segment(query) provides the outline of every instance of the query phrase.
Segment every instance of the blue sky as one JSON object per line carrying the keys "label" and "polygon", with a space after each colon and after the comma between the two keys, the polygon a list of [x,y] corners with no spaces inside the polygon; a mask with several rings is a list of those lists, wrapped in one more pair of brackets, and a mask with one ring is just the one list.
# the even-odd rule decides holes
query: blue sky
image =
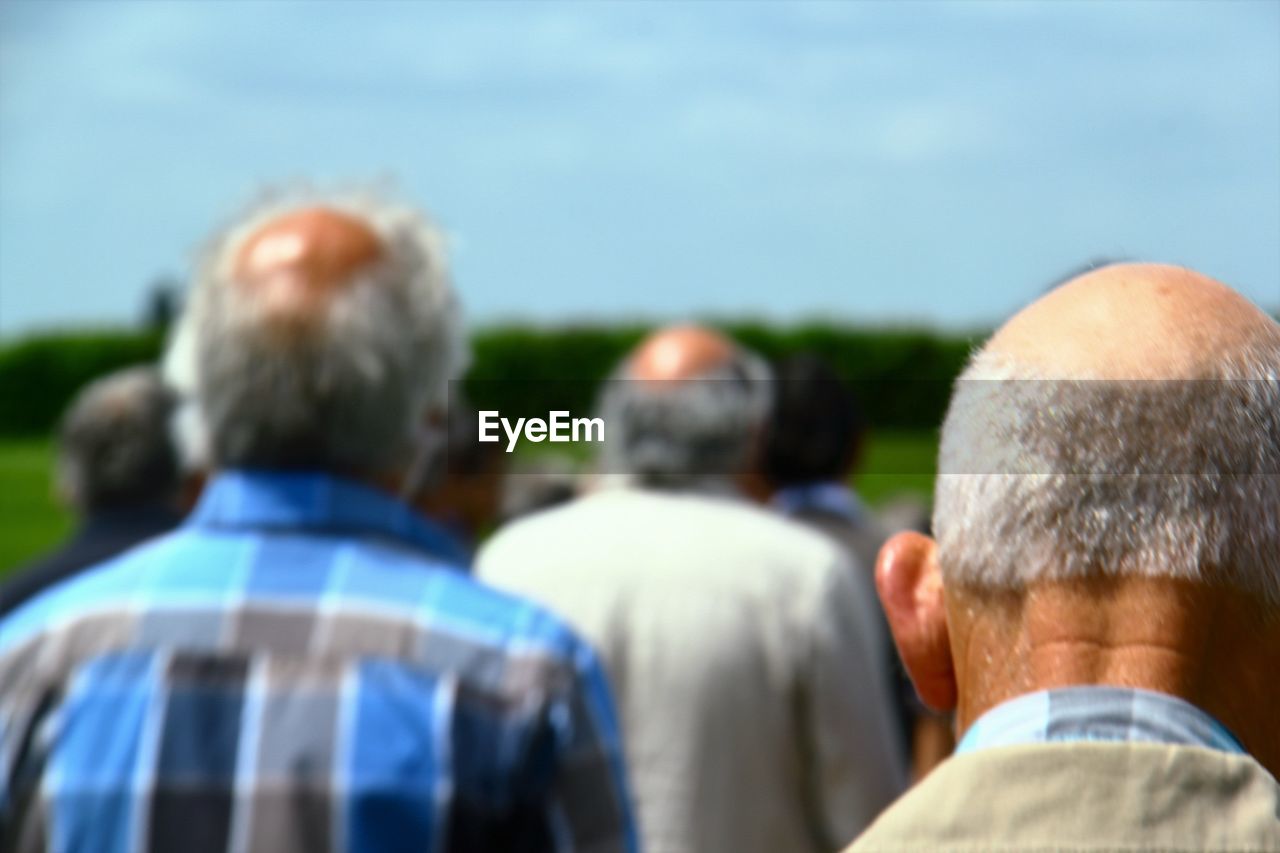
{"label": "blue sky", "polygon": [[429,208],[453,237],[457,284],[472,320],[575,320],[704,316],[968,326],[996,322],[1068,271],[1099,255],[1181,262],[1221,278],[1268,307],[1280,307],[1280,2],[1005,3],[649,3],[35,2],[5,0],[0,5],[0,336],[51,326],[133,321],[148,282],[165,273],[181,274],[204,233],[240,208],[264,182],[393,179],[403,195]]}

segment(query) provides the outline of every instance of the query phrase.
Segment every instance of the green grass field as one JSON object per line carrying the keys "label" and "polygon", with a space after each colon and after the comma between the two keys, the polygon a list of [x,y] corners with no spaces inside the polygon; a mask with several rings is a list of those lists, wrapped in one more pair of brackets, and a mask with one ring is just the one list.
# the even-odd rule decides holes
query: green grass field
{"label": "green grass field", "polygon": [[73,524],[71,516],[57,505],[52,494],[52,452],[48,441],[0,441],[0,574],[51,547],[68,534]]}
{"label": "green grass field", "polygon": [[871,433],[861,468],[854,482],[855,488],[864,499],[875,506],[900,496],[908,495],[926,502],[931,501],[936,468],[938,436],[936,431],[921,432],[893,432]]}
{"label": "green grass field", "polygon": [[[53,453],[48,441],[30,440],[26,441],[0,441],[0,575],[51,548],[64,538],[71,529],[74,520],[54,502],[51,488]],[[863,466],[855,484],[860,494],[874,506],[905,493],[927,499],[932,489],[936,452],[936,433],[884,433],[870,437]]]}

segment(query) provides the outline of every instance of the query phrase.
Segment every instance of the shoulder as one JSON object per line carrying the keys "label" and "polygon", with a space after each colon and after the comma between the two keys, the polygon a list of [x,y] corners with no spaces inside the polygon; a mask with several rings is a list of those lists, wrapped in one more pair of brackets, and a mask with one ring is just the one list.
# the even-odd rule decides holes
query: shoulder
{"label": "shoulder", "polygon": [[70,546],[63,546],[57,550],[13,570],[0,586],[0,618],[16,609],[43,591],[73,575],[84,566],[84,562],[75,558]]}
{"label": "shoulder", "polygon": [[574,589],[620,589],[640,582],[647,589],[666,588],[672,581],[697,589],[772,601],[783,595],[802,619],[813,611],[822,595],[852,571],[840,546],[816,532],[745,501],[697,495],[618,490],[589,496],[572,504],[522,520],[496,533],[481,549],[477,559],[479,577],[537,596],[553,588],[559,601],[571,584]]}
{"label": "shoulder", "polygon": [[880,851],[916,849],[1015,850],[1069,846],[1078,850],[1129,849],[1213,850],[1272,849],[1280,840],[1280,828],[1274,817],[1280,807],[1280,786],[1253,758],[1200,748],[1147,743],[1053,743],[989,748],[949,758],[884,812],[849,850]]}
{"label": "shoulder", "polygon": [[93,615],[118,611],[136,616],[153,609],[268,605],[294,607],[318,606],[364,612],[400,622],[441,620],[494,633],[526,632],[555,637],[556,620],[529,603],[476,581],[461,567],[407,547],[376,541],[320,536],[266,536],[253,532],[218,533],[184,527],[91,568],[33,597],[0,622],[0,652],[38,633],[46,633]]}
{"label": "shoulder", "polygon": [[165,561],[173,549],[180,546],[177,532],[157,538],[96,565],[89,565],[38,591],[0,620],[0,655],[41,633],[46,633],[79,617],[130,606],[150,567]]}
{"label": "shoulder", "polygon": [[[144,647],[173,646],[289,654],[299,641],[315,651],[346,658],[374,652],[426,670],[454,672],[481,687],[493,678],[512,690],[512,677],[567,685],[590,661],[585,644],[560,618],[534,603],[483,584],[456,567],[411,550],[390,545],[319,537],[295,538],[286,543],[249,536],[208,536],[179,531],[95,568],[33,599],[0,622],[0,674],[67,672],[87,655]],[[310,640],[289,640],[303,630]]]}
{"label": "shoulder", "polygon": [[[681,537],[707,539],[713,534],[728,533],[747,537],[748,541],[791,552],[804,559],[834,560],[839,550],[819,534],[774,512],[743,500],[698,494],[661,492],[633,489],[611,489],[580,498],[574,502],[521,519],[499,530],[486,544],[487,548],[555,539],[598,542],[607,534],[623,536],[640,530],[647,536],[660,534],[668,540],[677,540]],[[732,546],[732,541],[718,543]]]}
{"label": "shoulder", "polygon": [[771,578],[775,584],[784,585],[789,594],[803,596],[806,589],[818,596],[852,572],[845,551],[830,538],[769,508],[746,502],[689,496],[686,505],[675,508],[693,542],[703,541],[759,571],[763,580]]}

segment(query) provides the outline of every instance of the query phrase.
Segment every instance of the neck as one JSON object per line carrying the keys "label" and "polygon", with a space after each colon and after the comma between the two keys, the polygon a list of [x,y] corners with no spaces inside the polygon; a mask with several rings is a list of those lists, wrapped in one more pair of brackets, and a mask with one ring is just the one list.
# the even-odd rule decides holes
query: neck
{"label": "neck", "polygon": [[960,591],[948,594],[949,621],[955,627],[953,648],[959,692],[957,724],[962,732],[991,707],[1023,694],[1067,686],[1106,685],[1145,689],[1182,698],[1213,716],[1237,736],[1243,746],[1274,774],[1280,769],[1280,733],[1270,721],[1280,695],[1267,663],[1280,653],[1280,631],[1260,620],[1257,605],[1246,596],[1225,589],[1165,578],[1126,577],[1039,583],[1019,592]]}

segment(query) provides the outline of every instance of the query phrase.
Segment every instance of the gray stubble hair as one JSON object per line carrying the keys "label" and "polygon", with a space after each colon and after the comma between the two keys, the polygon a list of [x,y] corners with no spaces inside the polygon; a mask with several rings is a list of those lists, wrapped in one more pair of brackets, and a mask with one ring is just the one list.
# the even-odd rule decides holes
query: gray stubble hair
{"label": "gray stubble hair", "polygon": [[1157,576],[1228,585],[1261,597],[1268,608],[1280,608],[1280,346],[1263,342],[1221,368],[1217,376],[1187,381],[1121,381],[1044,379],[1001,356],[979,352],[957,383],[943,428],[933,523],[945,580],[967,586],[1014,590],[1034,581],[1132,575]]}

